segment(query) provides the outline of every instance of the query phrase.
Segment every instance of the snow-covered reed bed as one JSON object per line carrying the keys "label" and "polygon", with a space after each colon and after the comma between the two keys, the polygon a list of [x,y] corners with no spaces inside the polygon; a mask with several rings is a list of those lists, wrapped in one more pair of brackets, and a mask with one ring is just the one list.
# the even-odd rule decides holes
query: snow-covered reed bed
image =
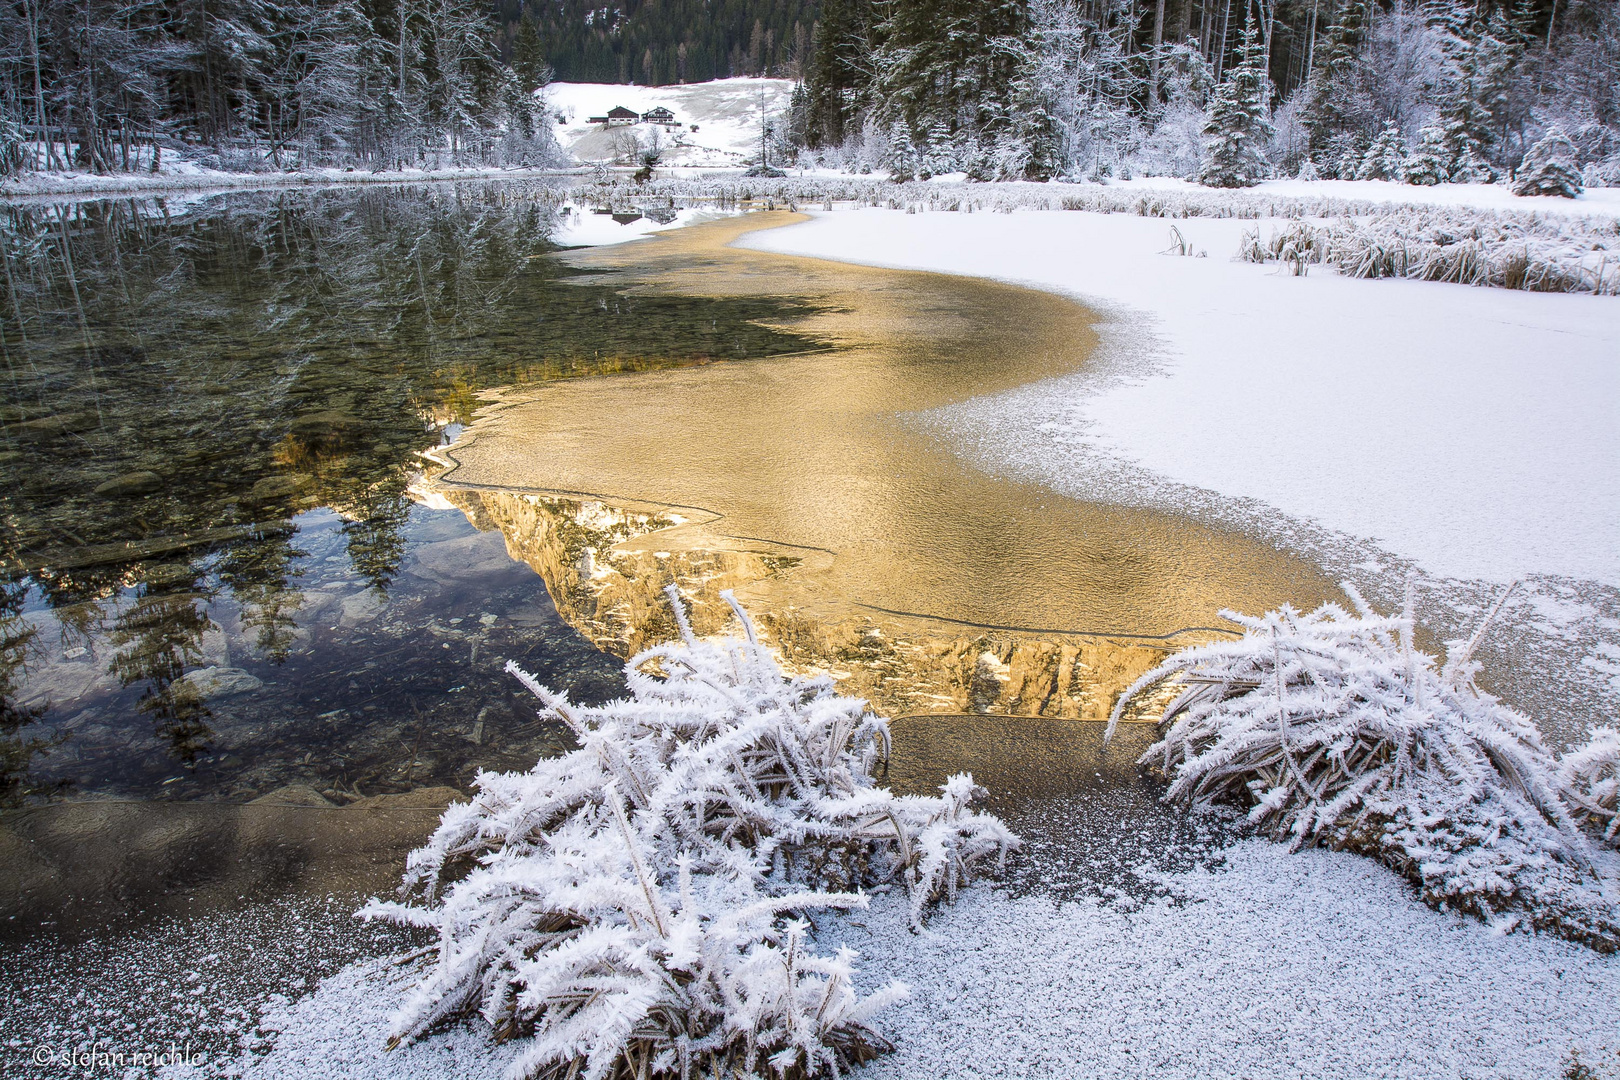
{"label": "snow-covered reed bed", "polygon": [[1138,760],[1170,781],[1166,799],[1191,805],[1232,802],[1248,807],[1251,823],[1296,847],[1319,845],[1371,854],[1411,879],[1428,902],[1440,908],[1470,912],[1501,926],[1546,929],[1608,952],[1620,949],[1620,885],[1611,851],[1620,736],[1606,728],[1560,762],[1544,749],[1534,724],[1476,687],[1473,654],[1486,624],[1466,642],[1453,642],[1443,663],[1414,647],[1411,593],[1400,617],[1381,617],[1345,582],[1356,613],[1331,603],[1305,615],[1288,606],[1258,618],[1222,612],[1245,631],[1243,638],[1180,651],[1128,689],[1114,711],[1109,734],[1129,699],[1169,678],[1181,691],[1162,715],[1162,738]]}
{"label": "snow-covered reed bed", "polygon": [[660,180],[630,188],[617,185],[586,186],[587,196],[604,200],[705,201],[725,206],[832,208],[851,205],[921,212],[1011,212],[1017,210],[1066,210],[1175,219],[1292,219],[1264,243],[1257,231],[1245,239],[1235,257],[1249,261],[1282,261],[1301,274],[1309,264],[1323,264],[1354,277],[1401,277],[1534,291],[1620,294],[1620,219],[1507,209],[1406,205],[1382,201],[1227,190],[1149,190],[1066,184],[982,184],[900,183],[851,177],[748,178],[710,177]]}
{"label": "snow-covered reed bed", "polygon": [[1620,295],[1620,225],[1603,226],[1577,219],[1436,207],[1390,209],[1363,219],[1349,218],[1318,224],[1301,220],[1272,231],[1268,240],[1262,242],[1257,229],[1244,236],[1237,257],[1254,262],[1280,261],[1302,275],[1311,264],[1325,264],[1348,276],[1362,278],[1398,277],[1535,291]]}
{"label": "snow-covered reed bed", "polygon": [[969,809],[979,790],[967,774],[951,777],[937,797],[900,797],[874,783],[873,770],[888,752],[887,722],[867,713],[864,702],[835,694],[830,678],[786,678],[728,592],[746,640],[699,641],[670,589],[682,640],[642,651],[625,666],[631,696],[596,708],[579,708],[510,664],[509,669],[578,737],[579,749],[520,774],[481,773],[473,801],[451,807],[428,843],[410,857],[407,886],[417,892],[415,903],[372,902],[366,913],[438,931],[437,961],[395,1018],[394,1040],[410,1041],[444,1020],[478,1011],[501,1038],[526,1038],[511,1075],[581,1075],[588,1078],[746,1074],[788,1078],[837,1073],[888,1048],[873,1015],[908,992],[895,982],[864,998],[853,990],[853,953],[818,956],[806,941],[803,911],[866,907],[865,888],[899,885],[907,891],[914,923],[932,900],[951,896],[982,864],[998,864],[1018,841],[997,819]]}

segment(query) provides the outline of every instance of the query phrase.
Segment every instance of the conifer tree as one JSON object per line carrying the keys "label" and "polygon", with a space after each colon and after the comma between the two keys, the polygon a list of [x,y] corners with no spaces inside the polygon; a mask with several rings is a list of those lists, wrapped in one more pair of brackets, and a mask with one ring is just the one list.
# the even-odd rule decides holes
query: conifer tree
{"label": "conifer tree", "polygon": [[1513,192],[1518,195],[1555,196],[1576,198],[1582,190],[1579,173],[1575,165],[1576,149],[1561,126],[1555,124],[1527,152],[1518,170],[1512,186]]}
{"label": "conifer tree", "polygon": [[1207,139],[1205,156],[1198,181],[1207,186],[1232,188],[1252,186],[1264,178],[1269,168],[1262,149],[1271,136],[1272,129],[1265,115],[1266,76],[1264,68],[1264,53],[1251,17],[1246,16],[1243,30],[1240,62],[1220,85],[1211,103],[1204,133]]}
{"label": "conifer tree", "polygon": [[1010,119],[1005,106],[1012,98],[1013,84],[1020,71],[1021,42],[1028,26],[1026,0],[890,0],[885,17],[873,30],[876,43],[871,60],[874,76],[872,87],[880,119],[892,127],[903,127],[912,133],[926,133],[939,123],[960,147],[976,139],[998,140],[1006,135]]}
{"label": "conifer tree", "polygon": [[1408,154],[1406,145],[1395,123],[1391,121],[1369,147],[1358,168],[1354,178],[1358,180],[1401,180]]}
{"label": "conifer tree", "polygon": [[1419,145],[1408,157],[1402,167],[1401,178],[1410,184],[1420,186],[1432,186],[1445,182],[1449,177],[1447,166],[1443,132],[1437,127],[1431,125],[1423,127],[1419,134]]}
{"label": "conifer tree", "polygon": [[838,145],[844,141],[855,113],[865,101],[870,55],[871,0],[824,0],[818,33],[806,85],[808,98],[806,128],[807,144],[812,148]]}

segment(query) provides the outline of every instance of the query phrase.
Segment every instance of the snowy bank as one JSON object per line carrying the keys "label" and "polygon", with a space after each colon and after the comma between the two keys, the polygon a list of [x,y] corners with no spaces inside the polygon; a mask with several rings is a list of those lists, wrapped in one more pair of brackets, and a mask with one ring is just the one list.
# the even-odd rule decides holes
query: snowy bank
{"label": "snowy bank", "polygon": [[[1480,923],[1436,912],[1416,902],[1394,874],[1359,856],[1315,850],[1293,854],[1265,841],[1243,841],[1227,849],[1219,866],[1154,876],[1161,895],[1141,906],[1086,897],[1060,902],[1047,895],[1016,897],[980,886],[938,912],[922,935],[912,933],[904,896],[877,897],[869,913],[822,923],[817,946],[830,950],[844,944],[858,950],[867,988],[892,975],[913,985],[913,1000],[885,1014],[897,1050],[860,1073],[876,1078],[1020,1076],[1079,1077],[1337,1076],[1518,1078],[1556,1076],[1572,1049],[1588,1062],[1612,1061],[1620,1022],[1620,961],[1553,938],[1494,934]],[[355,964],[297,1003],[277,1006],[261,1019],[273,1049],[239,1062],[240,1075],[293,1080],[337,1070],[356,1078],[456,1080],[497,1075],[516,1053],[513,1046],[496,1047],[483,1031],[459,1026],[392,1052],[383,1052],[392,1006],[417,970],[384,961]],[[1124,833],[1117,845],[1135,851],[1136,837]]]}
{"label": "snowy bank", "polygon": [[[1534,197],[1518,196],[1505,184],[1442,184],[1423,186],[1384,180],[1317,180],[1279,179],[1264,181],[1248,190],[1257,195],[1303,199],[1330,198],[1398,206],[1431,206],[1494,210],[1524,211],[1547,214],[1607,216],[1620,217],[1620,188],[1587,188],[1575,199],[1545,196]],[[1110,182],[1109,186],[1129,190],[1208,193],[1212,190],[1190,181],[1167,177],[1144,177]]]}

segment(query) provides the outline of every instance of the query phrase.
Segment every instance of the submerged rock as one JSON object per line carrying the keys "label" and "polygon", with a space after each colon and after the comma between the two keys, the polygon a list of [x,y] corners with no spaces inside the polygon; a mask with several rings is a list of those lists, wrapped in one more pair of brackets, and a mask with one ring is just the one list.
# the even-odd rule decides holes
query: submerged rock
{"label": "submerged rock", "polygon": [[303,481],[298,477],[287,475],[273,475],[262,478],[253,484],[246,496],[246,500],[252,502],[265,502],[294,495],[304,486]]}
{"label": "submerged rock", "polygon": [[359,427],[360,421],[352,415],[336,410],[322,410],[301,415],[295,418],[290,425],[291,434],[302,441],[320,443],[341,443]]}
{"label": "submerged rock", "polygon": [[250,805],[259,804],[290,806],[331,807],[336,805],[326,798],[316,789],[306,784],[289,784],[273,790],[250,801]]}
{"label": "submerged rock", "polygon": [[226,697],[257,690],[263,686],[262,680],[243,669],[231,667],[207,667],[191,671],[184,676],[184,681],[191,686],[201,699]]}
{"label": "submerged rock", "polygon": [[13,434],[22,438],[45,439],[89,430],[97,426],[97,418],[93,412],[71,412],[47,416],[17,423],[11,429]]}
{"label": "submerged rock", "polygon": [[165,481],[159,474],[145,470],[141,470],[120,475],[97,486],[94,490],[95,495],[112,498],[147,495],[162,490]]}

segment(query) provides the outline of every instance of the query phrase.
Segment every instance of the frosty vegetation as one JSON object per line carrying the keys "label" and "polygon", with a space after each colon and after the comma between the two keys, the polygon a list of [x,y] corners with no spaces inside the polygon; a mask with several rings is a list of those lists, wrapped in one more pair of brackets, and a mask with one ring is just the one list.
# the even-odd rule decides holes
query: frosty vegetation
{"label": "frosty vegetation", "polygon": [[1620,295],[1620,259],[1614,250],[1618,230],[1551,218],[1443,208],[1411,208],[1320,224],[1298,221],[1273,231],[1264,243],[1255,230],[1241,241],[1238,258],[1256,262],[1279,262],[1296,274],[1305,274],[1311,264],[1325,264],[1348,276],[1363,278],[1398,277],[1535,291]]}
{"label": "frosty vegetation", "polygon": [[875,784],[873,772],[888,754],[888,727],[858,700],[836,695],[829,678],[786,678],[728,592],[745,638],[700,642],[670,589],[682,640],[642,651],[625,666],[630,696],[593,709],[575,706],[514,666],[509,669],[578,737],[579,749],[520,774],[481,773],[473,801],[452,806],[427,844],[410,857],[407,879],[416,903],[372,902],[366,913],[437,931],[436,960],[395,1020],[395,1041],[414,1039],[442,1021],[478,1011],[500,1037],[527,1039],[513,1075],[580,1075],[588,1078],[746,1074],[791,1078],[840,1073],[887,1048],[873,1017],[908,992],[898,983],[861,998],[853,989],[853,952],[817,955],[806,940],[806,912],[865,907],[864,888],[898,886],[908,891],[914,923],[932,900],[949,897],[981,866],[998,865],[1017,840],[997,819],[969,809],[979,790],[968,775],[951,777],[937,797],[901,797]]}
{"label": "frosty vegetation", "polygon": [[494,8],[473,0],[217,0],[195,4],[128,4],[99,0],[20,0],[0,6],[0,177],[27,171],[158,172],[178,158],[202,166],[239,172],[365,166],[376,169],[473,164],[548,164],[558,155],[550,120],[534,93],[551,77],[541,44],[531,37],[499,49]]}
{"label": "frosty vegetation", "polygon": [[860,178],[792,177],[776,180],[711,177],[696,179],[660,179],[628,189],[611,183],[582,186],[581,193],[604,203],[711,202],[727,207],[775,208],[871,206],[915,212],[1012,212],[1018,210],[1067,210],[1167,218],[1290,219],[1262,240],[1258,227],[1231,256],[1253,262],[1280,262],[1289,273],[1304,274],[1317,264],[1357,278],[1400,277],[1502,288],[1615,295],[1620,292],[1620,222],[1613,218],[1460,207],[1402,205],[1331,196],[1280,195],[1253,191],[1156,191],[1104,186],[1059,184],[985,186],[961,183],[893,183]]}
{"label": "frosty vegetation", "polygon": [[1556,760],[1543,746],[1535,724],[1476,687],[1474,654],[1494,610],[1469,640],[1450,643],[1443,663],[1415,647],[1411,588],[1400,617],[1380,616],[1345,582],[1355,613],[1330,603],[1306,615],[1287,605],[1258,618],[1222,612],[1245,631],[1241,639],[1182,650],[1129,688],[1113,711],[1109,734],[1129,699],[1168,679],[1179,692],[1161,718],[1162,737],[1138,762],[1169,780],[1168,799],[1196,807],[1224,801],[1248,808],[1248,821],[1295,846],[1321,845],[1371,854],[1411,879],[1427,902],[1444,909],[1473,913],[1502,927],[1545,929],[1609,952],[1620,948],[1620,876],[1613,851],[1620,734],[1603,728],[1585,745]]}

